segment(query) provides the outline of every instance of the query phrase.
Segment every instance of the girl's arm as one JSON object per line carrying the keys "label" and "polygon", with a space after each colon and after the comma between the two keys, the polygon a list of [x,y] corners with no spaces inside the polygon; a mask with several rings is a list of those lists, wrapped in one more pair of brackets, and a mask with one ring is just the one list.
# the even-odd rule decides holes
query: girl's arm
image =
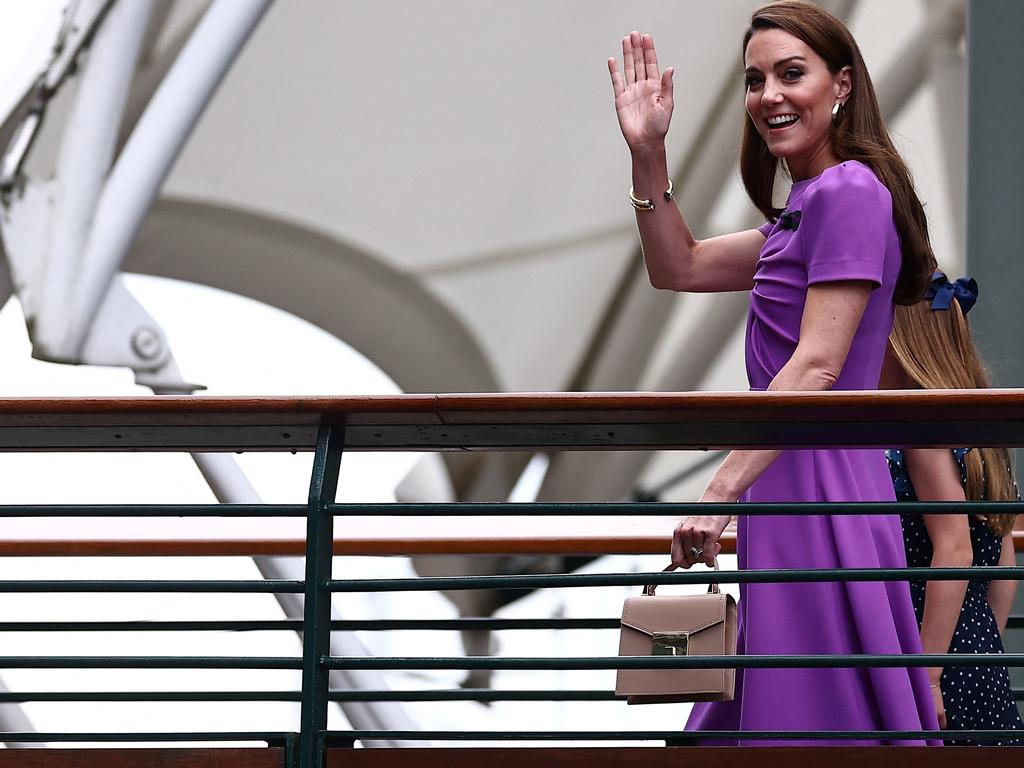
{"label": "girl's arm", "polygon": [[[809,287],[801,322],[799,341],[793,354],[768,387],[769,391],[823,391],[831,389],[841,372],[870,295],[871,285],[868,281],[843,281],[814,284]],[[735,502],[780,454],[779,450],[733,450],[714,474],[701,500],[705,502]],[[686,568],[699,561],[711,565],[720,547],[718,541],[730,518],[726,516],[693,516],[685,520],[675,529],[672,548],[673,562]],[[699,559],[694,557],[690,548],[704,550]]]}
{"label": "girl's arm", "polygon": [[[904,450],[906,466],[919,501],[964,501],[965,497],[956,460],[949,449],[933,449],[916,448]],[[967,581],[928,581],[921,632],[923,652],[941,654],[948,652],[957,625],[968,583]],[[933,545],[932,567],[968,567],[972,565],[973,555],[968,517],[964,514],[936,515],[924,515],[924,522]],[[938,683],[943,671],[941,667],[928,668],[930,680],[933,685]]]}
{"label": "girl's arm", "polygon": [[[988,592],[988,600],[997,621],[1000,633],[1002,635],[1005,629],[1017,588],[1017,580],[993,580],[990,584]],[[998,562],[999,566],[1013,566],[1017,565],[1012,532],[1003,536],[1001,544],[1001,554]]]}

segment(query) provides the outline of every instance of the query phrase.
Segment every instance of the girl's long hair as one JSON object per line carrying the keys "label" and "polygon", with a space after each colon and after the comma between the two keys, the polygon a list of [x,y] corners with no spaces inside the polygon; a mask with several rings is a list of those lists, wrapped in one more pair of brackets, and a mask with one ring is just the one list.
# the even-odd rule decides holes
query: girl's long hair
{"label": "girl's long hair", "polygon": [[[896,304],[910,304],[919,300],[936,268],[936,261],[930,242],[926,215],[914,188],[910,172],[892,142],[882,116],[868,71],[859,49],[850,32],[840,20],[821,8],[801,0],[782,0],[755,10],[743,39],[743,56],[753,34],[759,30],[780,29],[803,41],[823,59],[833,75],[845,67],[851,67],[852,90],[841,113],[843,117],[831,128],[833,153],[842,161],[857,160],[869,167],[891,193],[894,219],[901,245],[902,263],[894,297]],[[744,127],[740,163],[742,179],[751,200],[770,222],[776,220],[783,210],[774,206],[772,197],[779,161],[770,151],[748,114]]]}
{"label": "girl's long hair", "polygon": [[[968,323],[961,310],[958,302],[954,300],[948,310],[931,310],[931,300],[926,299],[909,306],[897,306],[890,341],[891,347],[903,369],[923,389],[964,389],[989,387],[989,379],[973,342]],[[967,470],[966,497],[970,500],[1017,501],[1017,492],[1010,464],[1009,452],[1004,448],[977,448],[968,452],[964,458]],[[1013,528],[1015,514],[988,515],[988,526],[1003,536]]]}

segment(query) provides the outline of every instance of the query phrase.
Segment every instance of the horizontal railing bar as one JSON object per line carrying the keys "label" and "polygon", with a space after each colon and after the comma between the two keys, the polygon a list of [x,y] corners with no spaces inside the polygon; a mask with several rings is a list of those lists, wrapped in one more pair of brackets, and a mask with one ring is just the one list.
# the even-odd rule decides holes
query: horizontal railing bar
{"label": "horizontal railing bar", "polygon": [[304,591],[304,582],[293,580],[127,580],[0,580],[0,593],[223,593],[300,593]]}
{"label": "horizontal railing bar", "polygon": [[336,620],[331,623],[332,629],[352,631],[441,630],[463,631],[468,630],[492,631],[513,630],[535,630],[618,629],[620,625],[620,618],[511,618],[507,619],[470,617],[457,619],[357,620]]}
{"label": "horizontal railing bar", "polygon": [[897,513],[912,514],[963,514],[968,511],[974,514],[1024,514],[1024,502],[890,502],[744,503],[740,509],[735,503],[604,502],[600,503],[563,502],[525,503],[472,503],[464,502],[442,503],[339,503],[327,505],[327,509],[335,514],[361,517],[378,516],[599,516],[672,515],[683,517],[694,514],[721,515],[791,516],[796,515],[888,515]]}
{"label": "horizontal railing bar", "polygon": [[[642,502],[607,502],[483,503],[453,502],[449,503],[339,503],[327,505],[327,509],[338,515],[367,517],[386,516],[582,516],[689,515],[699,512],[709,514],[736,514],[736,504],[712,503]],[[0,505],[0,518],[39,517],[301,517],[306,514],[305,506],[290,504],[224,504],[52,505]],[[899,512],[907,514],[962,514],[966,511],[976,514],[1024,514],[1024,502],[890,502],[805,503],[745,503],[742,510],[743,515],[884,515]]]}
{"label": "horizontal railing bar", "polygon": [[[601,618],[507,619],[484,618],[401,620],[333,620],[330,628],[335,631],[455,631],[476,630],[480,631],[527,630],[619,629],[619,618]],[[266,621],[100,621],[58,622],[35,621],[17,622],[0,622],[0,632],[67,632],[90,631],[126,632],[141,631],[297,631],[302,629],[302,620],[270,620]]]}
{"label": "horizontal railing bar", "polygon": [[465,657],[322,657],[322,665],[330,669],[427,670],[595,670],[618,669],[711,669],[720,667],[741,669],[840,668],[898,668],[944,666],[985,667],[1024,667],[1024,654],[1007,653],[1003,654],[887,654],[755,655],[564,657],[491,657],[487,656]]}
{"label": "horizontal railing bar", "polygon": [[[404,702],[479,701],[610,701],[621,699],[612,690],[518,690],[458,689],[397,690],[355,690],[333,691],[328,694],[328,700],[342,702],[364,702],[381,701]],[[287,702],[301,700],[301,691],[158,691],[56,692],[52,691],[16,692],[0,692],[0,703],[51,702],[262,702],[278,701]]]}
{"label": "horizontal railing bar", "polygon": [[[484,618],[401,620],[384,619],[346,620],[331,621],[333,631],[459,631],[472,630],[485,631],[528,630],[577,630],[619,629],[620,618],[602,618],[508,619]],[[266,621],[124,621],[58,622],[33,621],[29,622],[0,622],[0,632],[51,632],[104,631],[117,632],[148,631],[299,631],[302,626],[301,620],[270,620]],[[1024,616],[1011,616],[1006,626],[1010,629],[1024,628]]]}
{"label": "horizontal railing bar", "polygon": [[[578,618],[504,619],[471,617],[462,619],[358,620],[333,620],[330,629],[337,631],[369,631],[444,630],[452,631],[481,630],[499,631],[506,630],[610,629],[619,629],[619,618]],[[108,631],[113,632],[154,631],[297,631],[302,629],[302,620],[268,620],[264,621],[94,621],[60,622],[33,621],[19,622],[0,622],[0,632]]]}
{"label": "horizontal railing bar", "polygon": [[0,632],[68,632],[91,631],[126,632],[141,631],[276,631],[285,630],[296,631],[301,630],[302,624],[301,620],[266,620],[264,621],[87,621],[65,622],[29,621],[21,622],[0,622]]}
{"label": "horizontal railing bar", "polygon": [[301,657],[258,657],[158,656],[0,656],[0,668],[13,669],[43,668],[48,669],[91,668],[112,669],[301,669]]}
{"label": "horizontal railing bar", "polygon": [[465,688],[453,689],[401,690],[359,690],[331,691],[328,695],[329,700],[339,702],[370,702],[374,701],[411,702],[474,701],[481,702],[514,701],[527,702],[550,701],[609,701],[624,700],[624,696],[617,696],[613,690],[512,690]]}
{"label": "horizontal railing bar", "polygon": [[294,738],[294,734],[290,732],[84,732],[80,733],[66,732],[0,732],[0,740],[7,743],[18,742],[121,742],[186,741],[263,741],[269,744],[286,742]]}
{"label": "horizontal railing bar", "polygon": [[[611,690],[556,690],[550,689],[514,690],[459,688],[454,689],[396,690],[349,690],[328,692],[328,700],[338,702],[440,702],[453,701],[502,702],[615,701],[625,699]],[[98,692],[9,692],[0,692],[0,703],[51,702],[269,702],[273,701],[288,702],[301,700],[301,691],[214,691],[186,692],[174,691],[130,692],[120,691]],[[1024,700],[1024,689],[1011,689],[1016,701]]]}
{"label": "horizontal railing bar", "polygon": [[330,746],[330,740],[474,741],[661,741],[676,742],[694,740],[829,740],[860,740],[864,739],[886,741],[965,739],[980,741],[999,741],[1022,733],[1018,731],[982,730],[858,731],[745,731],[705,730],[689,732],[680,731],[517,731],[441,731],[383,730],[352,730],[348,731],[327,731],[322,733]]}
{"label": "horizontal railing bar", "polygon": [[546,574],[380,579],[330,579],[327,587],[336,593],[492,589],[535,589],[561,587],[633,586],[651,584],[772,583],[893,581],[989,579],[1016,580],[1024,579],[1024,566],[974,566],[955,568],[932,568],[796,569],[769,569],[746,571],[656,572],[588,574]]}
{"label": "horizontal railing bar", "polygon": [[119,691],[101,692],[14,692],[0,692],[0,703],[47,702],[195,702],[203,701],[222,702],[260,702],[279,701],[288,702],[301,700],[301,691],[208,691],[188,692],[170,691],[148,692],[144,691],[132,692]]}
{"label": "horizontal railing bar", "polygon": [[[519,669],[528,670],[585,669],[740,668],[854,668],[858,667],[993,666],[1024,667],[1024,654],[1001,654],[809,655],[758,655],[667,657],[395,657],[323,657],[322,664],[331,669]],[[117,656],[0,656],[0,668],[110,668],[295,669],[301,667],[301,659],[293,657]]]}
{"label": "horizontal railing bar", "polygon": [[[617,629],[621,626],[618,618],[603,618],[509,619],[477,618],[424,620],[335,620],[330,623],[333,631],[456,631],[475,630],[482,631],[533,630]],[[90,631],[126,632],[141,631],[300,631],[303,623],[299,620],[270,620],[266,621],[125,621],[59,622],[32,621],[24,622],[0,622],[0,632],[67,632]],[[1011,616],[1006,626],[1010,629],[1024,628],[1024,616]]]}
{"label": "horizontal railing bar", "polygon": [[1013,446],[1020,444],[1024,419],[1024,391],[991,389],[942,392],[558,393],[433,394],[340,398],[238,398],[180,397],[105,399],[0,399],[0,450],[21,451],[90,450],[134,451],[143,450],[312,450],[320,424],[345,424],[345,450],[388,451],[563,449],[649,450],[659,448],[807,448],[816,446],[965,445]]}
{"label": "horizontal railing bar", "polygon": [[0,518],[29,517],[303,517],[306,513],[306,507],[301,505],[249,504],[169,504],[159,505],[149,504],[127,505],[49,505],[0,505]]}

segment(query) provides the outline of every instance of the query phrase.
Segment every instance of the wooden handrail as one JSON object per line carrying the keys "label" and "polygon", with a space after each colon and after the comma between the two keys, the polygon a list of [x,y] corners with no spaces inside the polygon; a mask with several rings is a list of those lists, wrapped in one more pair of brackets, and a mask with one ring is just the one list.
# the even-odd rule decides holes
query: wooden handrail
{"label": "wooden handrail", "polygon": [[203,748],[169,745],[158,749],[113,747],[101,749],[94,748],[0,749],[0,768],[79,768],[84,765],[98,768],[283,768],[285,764],[285,750],[280,747],[237,747]]}
{"label": "wooden handrail", "polygon": [[[984,390],[788,393],[647,393],[421,394],[388,396],[288,397],[0,398],[0,451],[159,451],[312,450],[321,424],[344,426],[346,449],[368,451],[623,449],[677,449],[851,445],[1024,445],[1024,390]],[[530,536],[503,535],[461,524],[457,534],[438,533],[436,525],[405,520],[401,538],[363,522],[334,544],[336,554],[581,554],[665,552],[673,522],[664,519],[641,530],[627,528],[569,533],[532,526]],[[7,540],[0,542],[0,555],[116,554],[217,555],[302,554],[298,538],[149,540],[140,534],[119,539],[80,539],[69,533],[68,538]]]}
{"label": "wooden handrail", "polygon": [[242,450],[312,450],[321,424],[344,426],[346,449],[368,451],[642,449],[691,449],[915,445],[972,445],[1013,446],[1024,443],[1024,390],[982,390],[857,392],[457,394],[345,397],[193,397],[0,399],[0,451],[115,450],[181,451]]}
{"label": "wooden handrail", "polygon": [[[380,536],[335,540],[334,555],[385,556],[418,555],[604,555],[608,554],[659,555],[667,553],[670,540],[666,534],[670,527],[655,534],[630,536],[524,537],[490,537],[486,538],[413,536],[407,534],[400,538]],[[303,556],[305,543],[299,539],[240,539],[44,539],[0,540],[0,556]],[[735,536],[727,533],[722,540],[724,554],[735,554]],[[1016,552],[1024,552],[1024,530],[1013,533]]]}
{"label": "wooden handrail", "polygon": [[722,768],[747,768],[751,766],[796,766],[800,768],[860,768],[866,764],[879,768],[958,768],[975,765],[990,768],[1017,767],[1020,759],[1012,748],[966,747],[945,750],[926,747],[898,747],[894,748],[829,746],[825,747],[794,747],[781,744],[770,747],[670,747],[659,749],[644,747],[552,747],[459,749],[455,748],[364,750],[328,749],[327,768],[454,768],[483,765],[493,768],[517,768],[523,765],[540,765],[549,768],[617,768],[634,765],[649,768],[676,768],[689,765]]}

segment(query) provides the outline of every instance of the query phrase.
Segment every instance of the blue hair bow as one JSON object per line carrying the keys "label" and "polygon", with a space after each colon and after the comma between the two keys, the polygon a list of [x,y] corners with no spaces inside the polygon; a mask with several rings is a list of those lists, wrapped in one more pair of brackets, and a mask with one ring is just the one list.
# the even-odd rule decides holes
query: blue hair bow
{"label": "blue hair bow", "polygon": [[949,309],[954,298],[959,304],[962,312],[965,316],[978,300],[978,286],[975,279],[966,277],[950,282],[946,275],[940,271],[935,271],[931,282],[923,297],[925,299],[932,299],[931,307],[932,311]]}

